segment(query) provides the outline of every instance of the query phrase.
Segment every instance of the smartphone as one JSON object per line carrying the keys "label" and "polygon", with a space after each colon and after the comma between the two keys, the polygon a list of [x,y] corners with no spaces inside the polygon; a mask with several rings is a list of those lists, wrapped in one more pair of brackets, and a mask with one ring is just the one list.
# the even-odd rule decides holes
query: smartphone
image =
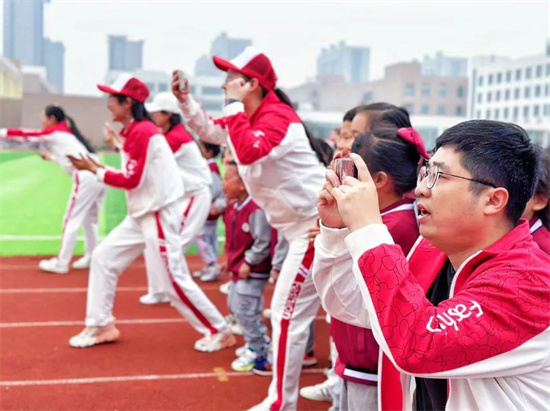
{"label": "smartphone", "polygon": [[357,169],[352,159],[350,158],[336,158],[334,165],[334,170],[339,179],[343,183],[346,177],[349,176],[356,178],[358,177]]}
{"label": "smartphone", "polygon": [[186,87],[187,79],[183,70],[177,70],[178,80],[179,91],[181,92],[185,91]]}

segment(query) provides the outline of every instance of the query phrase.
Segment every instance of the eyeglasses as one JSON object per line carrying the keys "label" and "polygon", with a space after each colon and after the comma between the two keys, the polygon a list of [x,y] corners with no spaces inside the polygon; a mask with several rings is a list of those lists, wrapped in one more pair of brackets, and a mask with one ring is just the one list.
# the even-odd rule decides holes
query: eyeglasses
{"label": "eyeglasses", "polygon": [[432,189],[435,185],[440,175],[445,175],[466,180],[474,182],[496,188],[496,186],[489,182],[481,180],[473,179],[444,172],[439,169],[439,166],[435,165],[424,164],[420,169],[418,175],[418,179],[417,184],[420,184],[426,178],[427,189]]}

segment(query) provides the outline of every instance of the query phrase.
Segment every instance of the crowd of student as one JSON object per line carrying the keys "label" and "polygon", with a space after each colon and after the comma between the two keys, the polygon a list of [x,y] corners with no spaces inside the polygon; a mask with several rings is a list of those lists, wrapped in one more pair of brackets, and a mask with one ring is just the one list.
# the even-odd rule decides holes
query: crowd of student
{"label": "crowd of student", "polygon": [[[443,132],[430,154],[405,109],[383,102],[351,108],[329,142],[312,137],[297,115],[289,99],[277,86],[277,76],[267,56],[250,46],[231,62],[214,56],[215,65],[228,74],[222,87],[227,101],[221,119],[212,119],[190,95],[187,81],[175,70],[171,93],[160,93],[148,104],[149,91],[142,81],[124,73],[112,84],[98,87],[109,95],[107,107],[123,130],[118,134],[107,124],[104,130],[108,144],[121,152],[121,170],[103,166],[61,107],[49,106],[44,113],[44,129],[36,132],[13,129],[0,129],[2,138],[40,139],[45,147],[44,157],[59,164],[76,181],[67,210],[59,256],[39,263],[42,270],[66,274],[79,226],[85,227],[86,255],[72,266],[90,269],[85,328],[68,342],[74,347],[89,347],[119,339],[112,312],[118,276],[137,257],[144,253],[149,291],[140,300],[144,305],[170,302],[202,336],[194,345],[197,351],[211,352],[236,346],[235,332],[243,334],[246,345],[238,348],[231,368],[273,378],[265,399],[251,410],[283,410],[296,409],[301,368],[316,363],[313,352],[314,320],[322,304],[330,322],[332,367],[325,382],[299,391],[306,398],[333,402],[331,410],[545,409],[550,405],[550,237],[549,226],[550,152],[534,145],[522,128],[513,124],[487,120],[465,121]],[[96,247],[97,217],[107,185],[127,191],[128,216]],[[228,277],[228,307],[232,320],[225,318],[192,278],[208,283],[221,277]],[[183,253],[195,240],[205,268],[191,274]],[[262,318],[265,286],[270,280],[276,284],[269,311],[271,336]],[[358,176],[341,178],[332,165],[341,158],[352,158]],[[225,264],[218,265],[218,219],[225,223]],[[224,146],[223,174],[217,164]]]}

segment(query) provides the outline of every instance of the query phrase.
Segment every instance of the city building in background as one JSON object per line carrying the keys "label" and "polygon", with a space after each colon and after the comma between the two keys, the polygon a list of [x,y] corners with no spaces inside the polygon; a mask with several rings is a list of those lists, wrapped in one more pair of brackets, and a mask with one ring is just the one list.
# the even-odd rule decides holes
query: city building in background
{"label": "city building in background", "polygon": [[382,101],[405,107],[411,114],[429,116],[455,116],[462,117],[466,116],[467,93],[468,77],[424,76],[421,72],[421,63],[415,62],[394,64],[386,67],[384,77],[379,80],[357,84],[349,84],[343,81],[338,82],[338,77],[324,77],[310,83],[290,89],[288,93],[292,101],[298,104],[299,109],[306,109],[324,111],[341,111],[342,113],[356,105]]}
{"label": "city building in background", "polygon": [[47,71],[47,78],[48,82],[56,86],[59,93],[64,93],[64,65],[65,47],[62,42],[56,42],[46,38],[44,40],[44,65]]}
{"label": "city building in background", "polygon": [[143,50],[144,40],[130,41],[127,36],[119,35],[108,35],[108,57],[109,71],[114,70],[130,72],[143,69]]}
{"label": "city building in background", "polygon": [[23,74],[19,62],[15,60],[11,60],[3,56],[0,56],[0,98],[13,99],[20,99],[23,95]]}
{"label": "city building in background", "polygon": [[209,54],[201,56],[196,62],[194,74],[197,76],[208,76],[221,77],[225,75],[225,74],[216,68],[212,61],[212,56],[218,56],[222,58],[231,60],[242,52],[246,47],[251,45],[252,43],[251,39],[234,38],[228,37],[226,32],[222,32],[219,36],[214,39],[211,45]]}
{"label": "city building in background", "polygon": [[473,59],[470,81],[470,108],[469,117],[477,119],[487,119],[504,121],[516,123],[528,130],[531,138],[536,142],[545,146],[550,145],[550,58],[549,41],[541,54],[515,59],[503,58],[480,57]]}
{"label": "city building in background", "polygon": [[49,0],[3,0],[3,55],[10,59],[19,61],[23,66],[40,67],[45,67],[47,81],[55,86],[55,92],[64,93],[64,55],[65,49],[63,43],[53,41],[44,37],[44,4],[49,3]]}
{"label": "city building in background", "polygon": [[321,53],[317,59],[317,77],[330,76],[341,76],[345,82],[353,84],[363,83],[369,81],[370,65],[370,49],[366,47],[347,46],[345,42],[342,41],[337,44],[331,46],[327,48],[322,49]]}
{"label": "city building in background", "polygon": [[434,57],[424,56],[422,63],[421,73],[425,76],[455,77],[467,77],[468,62],[468,58],[445,56],[442,52],[438,51]]}

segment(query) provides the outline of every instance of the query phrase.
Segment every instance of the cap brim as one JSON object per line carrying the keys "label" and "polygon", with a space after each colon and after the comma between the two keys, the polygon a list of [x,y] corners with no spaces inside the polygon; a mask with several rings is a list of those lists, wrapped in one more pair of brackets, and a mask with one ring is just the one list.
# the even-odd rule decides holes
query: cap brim
{"label": "cap brim", "polygon": [[213,61],[216,67],[221,70],[224,71],[232,70],[234,71],[241,72],[241,69],[240,69],[234,65],[229,61],[218,57],[217,56],[213,56]]}
{"label": "cap brim", "polygon": [[120,94],[120,91],[117,91],[109,87],[104,85],[100,85],[98,84],[97,86],[99,90],[100,90],[106,93],[113,94]]}
{"label": "cap brim", "polygon": [[158,112],[163,111],[158,106],[153,103],[146,103],[145,106],[146,110],[150,113]]}

